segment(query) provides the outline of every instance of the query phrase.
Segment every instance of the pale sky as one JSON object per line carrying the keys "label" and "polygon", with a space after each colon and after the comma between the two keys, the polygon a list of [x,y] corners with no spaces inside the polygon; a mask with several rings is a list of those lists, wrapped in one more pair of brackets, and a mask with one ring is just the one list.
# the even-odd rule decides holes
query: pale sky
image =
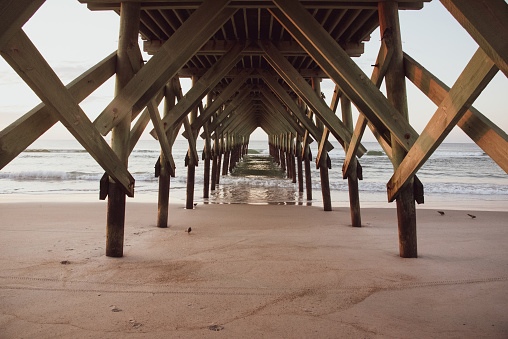
{"label": "pale sky", "polygon": [[[48,0],[23,28],[27,34],[61,79],[64,84],[68,83],[116,49],[118,41],[118,15],[111,11],[92,12],[76,0]],[[400,15],[403,46],[404,51],[411,56],[444,82],[451,87],[478,47],[476,43],[443,6],[439,1],[435,0],[430,3],[425,3],[424,9],[419,11],[401,11]],[[40,100],[2,58],[0,58],[0,130],[4,128],[38,104]],[[496,76],[478,98],[473,106],[504,130],[508,131],[508,80],[501,71]],[[422,131],[427,122],[438,108],[429,100],[411,83],[407,81],[410,122],[418,133]],[[112,79],[80,104],[92,122],[114,96],[114,79]],[[380,45],[379,29],[371,34],[371,40],[365,43],[365,53],[362,58],[353,58],[369,77]],[[42,137],[46,139],[68,139],[73,138],[59,122]],[[457,126],[444,142],[470,142],[470,138]],[[323,81],[322,89],[329,101],[333,91],[333,84],[329,81]],[[261,131],[256,131],[251,138],[266,140],[266,135]],[[376,141],[368,130],[364,137],[364,141]],[[145,133],[144,139],[152,138]],[[147,131],[152,130],[149,124]]]}

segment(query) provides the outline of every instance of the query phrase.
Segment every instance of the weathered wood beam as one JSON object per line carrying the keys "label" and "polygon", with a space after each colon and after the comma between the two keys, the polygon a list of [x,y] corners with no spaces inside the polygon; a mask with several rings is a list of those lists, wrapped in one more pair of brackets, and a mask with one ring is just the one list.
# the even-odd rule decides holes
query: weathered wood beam
{"label": "weathered wood beam", "polygon": [[503,0],[476,1],[454,0],[441,0],[441,2],[455,18],[466,30],[491,59],[495,62],[498,68],[508,77],[508,4]]}
{"label": "weathered wood beam", "polygon": [[46,0],[4,0],[0,2],[0,49],[2,49],[9,40],[17,34],[17,33],[23,26],[33,15]]}
{"label": "weathered wood beam", "polygon": [[418,170],[433,153],[469,108],[470,106],[495,75],[498,69],[495,64],[487,55],[480,47],[441,103],[438,109],[431,119],[414,145],[410,150],[390,180],[387,185],[389,202],[395,200],[399,193]]}
{"label": "weathered wood beam", "polygon": [[[130,132],[129,143],[129,154],[132,152],[149,122],[151,118],[148,107],[143,110],[143,111],[139,116],[136,122],[132,128]],[[153,100],[155,100],[155,105],[158,107],[164,96],[164,90],[161,90],[156,96]]]}
{"label": "weathered wood beam", "polygon": [[[216,40],[205,43],[195,55],[202,55],[206,56],[213,55],[222,55],[228,51],[233,46],[239,42],[236,40]],[[279,49],[284,56],[308,56],[307,52],[295,41],[274,41],[275,46]],[[360,57],[364,52],[364,43],[350,43],[340,43],[340,45],[349,56],[354,57]],[[155,54],[158,50],[165,42],[165,40],[147,40],[143,42],[143,50],[147,53],[151,55]],[[242,55],[253,55],[262,56],[263,52],[253,41],[247,40],[247,46]]]}
{"label": "weathered wood beam", "polygon": [[183,118],[183,124],[188,136],[187,138],[189,145],[189,149],[190,155],[188,155],[192,158],[191,163],[196,167],[199,161],[199,157],[197,153],[196,141],[196,137],[192,130],[190,122],[188,117]]}
{"label": "weathered wood beam", "polygon": [[[301,0],[303,6],[314,9],[368,9],[377,9],[377,3],[389,0],[359,0],[339,1],[317,0]],[[198,8],[204,1],[167,0],[140,0],[141,8],[145,10],[156,9],[193,9]],[[248,0],[234,0],[229,3],[229,7],[238,8],[274,8],[275,6],[271,0],[260,0],[256,1]],[[118,10],[120,6],[120,0],[78,0],[82,3],[87,3],[90,10]],[[417,10],[423,8],[423,3],[431,0],[407,0],[399,2],[399,9]]]}
{"label": "weathered wood beam", "polygon": [[[457,124],[483,151],[487,154],[508,174],[508,135],[500,128],[475,108],[471,106]],[[432,101],[437,105],[441,103],[451,89],[421,65],[405,53],[404,58],[405,73],[407,78],[414,84]]]}
{"label": "weathered wood beam", "polygon": [[[289,131],[295,133],[304,134],[305,130],[290,116],[288,111],[282,106],[273,93],[269,91],[265,88],[261,89],[261,94],[267,99],[269,104],[270,104],[271,108],[267,106],[266,112],[269,114],[273,113],[278,112],[275,117],[278,118],[279,116],[290,125],[291,129]],[[262,103],[266,105],[266,101]]]}
{"label": "weathered wood beam", "polygon": [[174,177],[175,175],[175,164],[174,160],[172,156],[171,145],[167,137],[166,132],[162,123],[159,111],[155,102],[155,100],[151,100],[147,106],[149,112],[150,118],[153,124],[164,156],[168,162],[169,167],[170,175]]}
{"label": "weathered wood beam", "polygon": [[52,107],[59,116],[60,120],[69,131],[112,178],[123,187],[127,195],[132,197],[134,193],[134,179],[130,174],[117,156],[105,141],[72,96],[46,61],[23,31],[19,30],[17,34],[7,43],[0,53],[11,66],[46,105]]}
{"label": "weathered wood beam", "polygon": [[[218,116],[214,117],[213,121],[209,126],[209,130],[212,131],[216,130],[225,119],[236,109],[241,110],[245,109],[249,105],[252,98],[247,98],[250,94],[252,86],[246,86],[241,89],[239,93],[235,96],[227,106]],[[202,133],[201,136],[203,138],[206,136]]]}
{"label": "weathered wood beam", "polygon": [[253,71],[250,69],[248,69],[241,73],[241,75],[233,80],[215,99],[212,103],[192,124],[192,129],[196,131],[200,129],[204,124],[225,102],[231,98],[242,85],[244,85],[249,75]]}
{"label": "weathered wood beam", "polygon": [[419,135],[410,125],[409,122],[399,118],[400,114],[380,91],[363,72],[348,56],[307,10],[298,3],[287,0],[273,0],[280,10],[269,10],[284,26],[338,86],[380,132],[387,127],[405,149],[409,150]]}
{"label": "weathered wood beam", "polygon": [[[166,130],[174,124],[179,122],[182,119],[194,108],[200,103],[203,99],[229,71],[233,67],[237,64],[241,57],[240,53],[245,48],[245,44],[241,43],[238,43],[231,48],[228,52],[211,67],[208,70],[189,90],[181,100],[171,110],[168,114],[162,121]],[[156,131],[152,130],[150,134],[154,135]]]}
{"label": "weathered wood beam", "polygon": [[[346,179],[353,163],[352,160],[355,159],[358,147],[363,135],[368,122],[364,114],[360,113],[353,134],[352,138],[349,143],[342,169],[343,175],[343,179]],[[373,72],[371,76],[371,80],[377,88],[380,88],[384,77],[388,68],[393,53],[393,49],[389,47],[389,38],[386,33],[380,47]]]}
{"label": "weathered wood beam", "polygon": [[[327,150],[324,147],[325,143],[328,142],[328,138],[330,133],[329,129],[325,126],[324,126],[319,144],[318,153],[316,157],[316,164],[319,164],[323,153],[324,151],[326,154]],[[334,92],[332,98],[330,105],[330,109],[334,112],[336,112],[336,111],[340,96],[341,96],[341,92],[338,86],[335,86]]]}
{"label": "weathered wood beam", "polygon": [[124,117],[128,114],[137,115],[141,110],[169,80],[175,76],[179,70],[222,25],[233,15],[236,10],[225,7],[229,1],[225,0],[203,1],[203,5],[192,14],[161,48],[132,79],[103,111],[93,123],[104,136]]}
{"label": "weathered wood beam", "polygon": [[[50,128],[59,121],[59,117],[52,107],[41,103],[11,124],[0,132],[0,170],[16,157]],[[81,102],[99,87],[115,73],[116,61],[116,51],[115,51],[67,85],[67,89],[76,102]]]}
{"label": "weathered wood beam", "polygon": [[[193,68],[187,67],[179,70],[177,75],[181,78],[189,78],[193,76],[200,76],[204,75],[207,70],[206,68]],[[302,77],[307,78],[317,77],[326,78],[329,76],[318,68],[314,69],[298,69],[298,71]],[[262,68],[234,68],[224,77],[230,79],[239,76],[239,73],[245,69],[252,69],[251,78],[259,78],[258,72]],[[278,78],[278,74],[276,77]]]}
{"label": "weathered wood beam", "polygon": [[279,53],[273,45],[269,42],[260,42],[261,47],[265,52],[265,58],[276,71],[293,90],[321,120],[329,129],[332,134],[339,140],[351,140],[351,134],[336,115],[330,109],[321,97],[319,97],[305,79],[299,75],[299,74],[289,61]]}
{"label": "weathered wood beam", "polygon": [[[291,97],[282,86],[278,82],[274,75],[270,71],[264,70],[259,72],[263,80],[270,88],[281,100],[293,113],[298,119],[302,124],[309,132],[315,140],[319,140],[320,132],[318,128],[310,118],[304,114],[302,112],[298,106]],[[326,142],[326,147],[328,151],[334,149],[330,142]]]}

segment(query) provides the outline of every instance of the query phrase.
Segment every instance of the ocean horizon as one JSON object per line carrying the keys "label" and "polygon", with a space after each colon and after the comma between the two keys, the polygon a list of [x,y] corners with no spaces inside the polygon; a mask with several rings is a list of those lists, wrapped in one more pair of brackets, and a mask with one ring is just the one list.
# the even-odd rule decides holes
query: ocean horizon
{"label": "ocean horizon", "polygon": [[[76,140],[38,140],[0,171],[0,202],[45,200],[50,196],[57,200],[65,200],[72,196],[72,200],[93,201],[98,199],[100,179],[105,172]],[[502,209],[508,210],[508,175],[474,143],[443,143],[435,152],[417,174],[424,186],[426,202],[445,201],[451,203],[464,201],[484,203],[492,202]],[[249,153],[239,164],[234,172],[220,178],[220,183],[215,191],[210,191],[210,198],[203,199],[203,160],[199,162],[196,172],[195,193],[195,203],[302,204],[321,205],[322,201],[319,172],[316,168],[315,163],[311,164],[313,192],[313,201],[307,201],[306,194],[298,193],[298,188],[272,160],[268,153],[268,140],[252,140],[249,144]],[[360,199],[362,203],[377,205],[387,203],[386,184],[393,173],[393,166],[378,143],[364,142],[368,151],[359,161],[363,170],[363,180],[359,181]],[[136,180],[135,197],[132,201],[157,202],[158,180],[155,176],[154,166],[160,154],[160,148],[157,140],[140,140],[129,159],[129,171]],[[331,141],[335,148],[329,152],[333,167],[329,172],[332,201],[333,206],[348,206],[348,191],[347,180],[343,180],[341,170],[345,152],[336,141]],[[171,179],[170,200],[174,203],[185,202],[187,170],[183,162],[188,148],[187,140],[176,140],[172,150],[176,165],[176,177]],[[198,155],[203,150],[203,140],[198,140]],[[317,155],[316,142],[311,147],[313,156]]]}

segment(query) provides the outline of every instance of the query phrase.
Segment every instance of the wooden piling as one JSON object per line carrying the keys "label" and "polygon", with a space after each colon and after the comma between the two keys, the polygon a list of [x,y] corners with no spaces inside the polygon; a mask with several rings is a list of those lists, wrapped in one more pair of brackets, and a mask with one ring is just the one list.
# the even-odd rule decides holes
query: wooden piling
{"label": "wooden piling", "polygon": [[[328,165],[329,161],[327,152],[323,150],[321,157],[317,165],[320,171],[321,187],[323,202],[324,211],[332,211],[331,197],[331,193],[330,191]],[[320,85],[321,79],[313,77],[312,80],[312,86],[317,95],[321,98],[321,89]],[[320,120],[315,113],[316,124],[322,135],[324,128],[324,124]],[[320,142],[325,142],[325,140],[321,140]]]}
{"label": "wooden piling", "polygon": [[323,153],[320,159],[319,169],[320,169],[321,186],[323,201],[323,205],[324,211],[332,211],[331,196],[329,181],[328,164],[328,156],[327,152],[323,152]]}
{"label": "wooden piling", "polygon": [[300,139],[302,137],[298,136],[297,135],[296,142],[296,152],[297,158],[296,156],[297,161],[298,175],[298,182],[299,192],[302,193],[304,192],[303,177],[302,151],[302,147]]}
{"label": "wooden piling", "polygon": [[[157,227],[162,228],[166,228],[168,225],[169,201],[170,185],[170,173],[167,160],[163,152],[161,150],[160,159],[160,166],[159,183],[158,200]],[[167,116],[170,109],[174,107],[176,94],[174,91],[174,87],[170,82],[165,87],[164,116]],[[172,140],[172,130],[170,129],[167,134],[169,140]]]}
{"label": "wooden piling", "polygon": [[[392,41],[393,55],[385,77],[387,96],[392,105],[400,112],[402,119],[408,120],[408,113],[402,45],[398,14],[398,6],[397,2],[391,1],[389,2],[380,2],[378,5],[380,28],[381,35],[385,31],[390,30],[392,35]],[[417,258],[416,212],[413,185],[413,178],[404,190],[402,190],[396,201],[398,222],[399,238],[399,248],[400,256],[406,258]],[[395,171],[406,155],[406,151],[398,143],[392,135],[392,161]]]}
{"label": "wooden piling", "polygon": [[[129,50],[134,46],[138,46],[139,23],[140,17],[140,3],[122,3],[121,6],[120,16],[119,45],[117,53],[116,80],[116,84],[115,93],[118,94],[134,75],[134,71],[129,58]],[[122,187],[111,179],[108,186],[107,225],[106,248],[106,256],[113,257],[122,257],[123,253],[125,214],[126,196]],[[111,146],[113,150],[126,167],[128,166],[129,146],[130,126],[131,120],[131,116],[127,116],[112,130],[111,139]]]}
{"label": "wooden piling", "polygon": [[211,180],[211,189],[212,191],[216,190],[216,185],[217,179],[216,181],[217,173],[217,158],[218,148],[217,143],[218,145],[217,139],[215,139],[213,145],[212,161]]}
{"label": "wooden piling", "polygon": [[[191,154],[193,150],[189,147],[188,155],[187,174],[187,178],[186,201],[186,209],[194,209],[194,196],[195,176],[195,172],[197,164],[195,163],[194,158]],[[189,115],[189,123],[192,124],[197,118],[198,109],[196,106]],[[192,86],[194,86],[198,80],[198,78],[193,76],[192,79]],[[189,138],[194,138],[194,136],[190,134]]]}
{"label": "wooden piling", "polygon": [[[358,184],[357,165],[357,160],[355,156],[351,161],[351,170],[348,174],[349,202],[350,200],[350,210],[352,226],[355,227],[361,227],[361,217],[360,204]],[[341,107],[343,122],[348,129],[352,132],[353,130],[353,122],[351,104],[350,100],[343,94],[340,99],[341,103]],[[349,147],[349,142],[345,141],[345,148],[346,154]]]}
{"label": "wooden piling", "polygon": [[[204,166],[203,189],[203,198],[209,198],[210,184],[210,172],[211,150],[211,141],[210,134],[208,128],[208,121],[204,125],[205,135],[205,143],[203,153]],[[207,97],[207,108],[212,104],[212,96],[210,92]]]}
{"label": "wooden piling", "polygon": [[223,149],[223,139],[221,138],[217,140],[220,142],[220,143],[218,147],[218,151],[216,159],[217,163],[217,170],[215,180],[217,185],[218,184],[220,183],[221,168]]}
{"label": "wooden piling", "polygon": [[307,200],[312,200],[312,182],[311,171],[310,162],[312,158],[311,149],[310,151],[310,146],[307,144],[305,147],[304,159],[306,187],[306,192]]}

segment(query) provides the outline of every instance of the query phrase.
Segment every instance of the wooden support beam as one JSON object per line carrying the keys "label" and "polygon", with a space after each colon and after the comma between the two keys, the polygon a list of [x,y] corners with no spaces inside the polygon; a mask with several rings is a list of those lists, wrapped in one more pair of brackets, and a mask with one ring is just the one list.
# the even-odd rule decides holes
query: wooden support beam
{"label": "wooden support beam", "polygon": [[[216,85],[228,73],[230,69],[236,65],[241,58],[241,53],[245,47],[245,43],[237,43],[206,72],[189,90],[185,95],[171,111],[162,121],[166,130],[175,123],[177,123],[202,101],[202,100]],[[151,134],[154,135],[155,131],[151,130]]]}
{"label": "wooden support beam", "polygon": [[[321,9],[376,9],[379,0],[352,0],[348,1],[312,0],[301,0],[302,5],[312,9],[316,8]],[[135,0],[141,3],[143,9],[147,10],[156,9],[197,9],[203,2],[203,0],[190,1],[186,0]],[[118,10],[121,0],[78,0],[82,3],[87,3],[89,9],[94,11],[99,10]],[[230,7],[237,8],[274,8],[275,6],[271,0],[259,0],[255,1],[249,0],[232,0],[229,4]],[[407,0],[399,2],[399,9],[417,10],[423,8],[423,3],[431,0]]]}
{"label": "wooden support beam", "polygon": [[[120,20],[117,62],[116,69],[115,96],[127,84],[142,65],[142,60],[138,45],[138,40],[140,16],[140,3],[122,3],[120,11]],[[126,205],[126,197],[118,183],[110,176],[108,185],[106,248],[106,256],[111,257],[123,257],[123,252],[125,219]],[[111,137],[111,147],[122,163],[127,169],[129,154],[129,142],[131,122],[132,120],[131,116],[124,116],[112,130]],[[102,199],[104,194],[99,194]]]}
{"label": "wooden support beam", "polygon": [[0,49],[2,49],[12,37],[14,37],[23,26],[33,15],[46,0],[4,0],[0,2]]}
{"label": "wooden support beam", "polygon": [[[388,69],[393,52],[393,48],[389,47],[391,37],[386,31],[383,36],[382,43],[380,47],[373,72],[371,76],[371,80],[377,88],[380,88],[384,77]],[[349,143],[342,169],[343,175],[343,179],[346,179],[351,168],[353,159],[355,159],[358,147],[363,135],[368,122],[364,114],[360,113],[353,134],[352,138]],[[375,129],[374,125],[372,129]]]}
{"label": "wooden support beam", "polygon": [[[220,114],[217,118],[212,124],[214,125],[214,129],[209,128],[210,131],[214,131],[211,135],[212,137],[216,135],[220,135],[231,122],[238,114],[238,112],[243,112],[248,109],[251,104],[250,98],[248,98],[243,101],[239,100],[239,104],[229,104]],[[203,138],[206,136],[202,132],[201,137]]]}
{"label": "wooden support beam", "polygon": [[126,193],[132,197],[134,193],[134,179],[127,170],[118,157],[107,144],[57,76],[23,31],[19,30],[17,34],[7,43],[0,53],[4,58],[32,89],[46,105],[52,107],[62,122],[70,132],[111,177],[122,186]]}
{"label": "wooden support beam", "polygon": [[[457,124],[483,151],[487,154],[508,174],[508,135],[501,129],[475,108],[471,106]],[[421,65],[405,53],[404,58],[405,73],[407,78],[412,82],[432,101],[437,105],[441,103],[451,89]]]}
{"label": "wooden support beam", "polygon": [[[250,94],[252,87],[251,85],[247,85],[240,89],[239,93],[235,96],[223,111],[215,118],[213,120],[209,127],[209,131],[214,131],[225,118],[235,109],[241,104],[242,104],[244,99]],[[214,101],[210,107],[205,110],[204,117],[213,115],[231,96],[235,94],[236,90],[244,83],[233,84],[233,82],[228,85],[227,90],[223,91]],[[204,121],[198,118],[195,126],[198,126]],[[206,136],[202,134],[201,137],[203,138]]]}
{"label": "wooden support beam", "polygon": [[396,199],[401,189],[405,188],[407,183],[438,147],[490,81],[494,77],[498,70],[495,64],[480,47],[446,96],[433,116],[412,148],[406,156],[390,180],[387,185],[389,202]]}
{"label": "wooden support beam", "polygon": [[[239,42],[236,40],[213,40],[204,44],[196,54],[200,56],[221,55],[227,52],[234,44]],[[286,56],[300,56],[304,57],[308,56],[306,51],[297,43],[294,41],[274,41],[274,43],[279,50]],[[340,43],[341,46],[350,57],[360,57],[364,52],[364,43],[349,42],[347,43]],[[143,42],[143,50],[151,55],[155,54],[158,50],[165,42],[160,40],[149,40]],[[262,56],[263,53],[256,44],[252,44],[251,41],[247,40],[248,47],[244,50],[244,55],[249,55]]]}
{"label": "wooden support beam", "polygon": [[131,113],[135,117],[141,110],[169,80],[175,76],[179,70],[224,23],[237,11],[231,8],[225,8],[230,0],[207,0],[194,12],[124,88],[103,111],[93,123],[104,136],[124,117]]}
{"label": "wooden support beam", "polygon": [[[324,147],[325,143],[328,142],[329,133],[330,133],[329,129],[325,126],[324,126],[321,138],[319,142],[318,155],[317,153],[316,160],[316,164],[319,164],[323,152],[327,152],[327,151]],[[335,86],[334,93],[330,104],[330,108],[333,112],[337,112],[336,111],[340,96],[341,96],[341,92],[338,86]]]}
{"label": "wooden support beam", "polygon": [[[165,158],[165,154],[161,150],[159,161],[160,159],[159,187],[158,194],[157,227],[162,228],[168,228],[169,204],[169,199],[171,175],[170,170],[165,166],[169,163]],[[164,105],[163,112],[164,116],[167,115],[170,110],[175,104],[175,99],[177,95],[179,87],[177,89],[175,85],[178,79],[174,78],[164,87]],[[169,130],[166,134],[172,147],[172,137],[173,131]]]}
{"label": "wooden support beam", "polygon": [[174,160],[172,156],[171,145],[167,137],[166,132],[162,124],[160,114],[154,99],[148,103],[147,107],[149,111],[150,118],[155,128],[160,145],[165,158],[168,163],[168,168],[171,176],[174,177],[175,175],[175,164]]}
{"label": "wooden support beam", "polygon": [[293,130],[300,134],[304,134],[305,130],[289,115],[289,113],[282,105],[277,99],[274,94],[265,87],[260,90],[262,94],[268,101],[274,110],[278,112],[291,126]]}
{"label": "wooden support beam", "polygon": [[[358,162],[355,156],[351,162],[351,171],[349,172],[347,177],[348,181],[349,201],[350,207],[351,223],[353,227],[361,227],[361,216],[358,181],[359,180],[358,171]],[[347,97],[343,96],[341,98],[341,109],[343,121],[347,127],[351,130],[353,129],[353,124],[351,104],[350,100]],[[346,142],[345,147],[346,152],[348,152],[351,145]]]}
{"label": "wooden support beam", "polygon": [[216,98],[208,108],[194,121],[192,125],[192,129],[196,131],[200,129],[209,118],[228,100],[233,96],[236,92],[245,82],[250,74],[253,71],[249,69],[241,72],[243,73],[231,82]]}
{"label": "wooden support beam", "polygon": [[270,42],[262,42],[261,47],[265,52],[265,58],[276,71],[293,90],[309,107],[321,120],[326,125],[337,140],[351,140],[351,134],[336,115],[331,111],[322,98],[318,96],[304,78],[300,76],[300,75],[289,61],[284,57],[276,49]]}
{"label": "wooden support beam", "polygon": [[508,4],[503,0],[475,1],[453,0],[441,0],[441,2],[455,18],[466,30],[503,73],[508,77]]}
{"label": "wooden support beam", "polygon": [[[267,71],[268,70],[264,70],[259,72],[263,80],[270,88],[281,100],[293,113],[297,117],[300,122],[309,132],[315,140],[319,140],[320,132],[317,127],[311,119],[303,113],[298,106],[284,88],[278,82],[274,75]],[[327,150],[329,151],[333,149],[333,147],[328,141],[325,145]]]}
{"label": "wooden support beam", "polygon": [[[271,12],[313,58],[316,62],[341,89],[345,94],[367,117],[379,131],[389,129],[395,136],[397,140],[408,151],[418,136],[417,132],[410,126],[409,122],[399,118],[399,113],[380,91],[340,47],[336,42],[301,4],[288,0],[274,0],[280,11],[270,9]],[[334,130],[330,129],[333,135]]]}
{"label": "wooden support beam", "polygon": [[[132,128],[130,132],[129,143],[129,154],[131,153],[136,145],[149,122],[151,118],[148,107],[143,110],[143,111],[138,118],[136,122]],[[156,96],[153,100],[157,108],[164,96],[164,92],[162,89]]]}
{"label": "wooden support beam", "polygon": [[[59,121],[59,117],[52,107],[41,103],[11,124],[0,132],[0,170],[11,161],[42,135],[57,122]],[[81,102],[99,87],[115,73],[116,61],[116,51],[111,54],[68,84],[66,87],[70,94],[76,102]]]}

